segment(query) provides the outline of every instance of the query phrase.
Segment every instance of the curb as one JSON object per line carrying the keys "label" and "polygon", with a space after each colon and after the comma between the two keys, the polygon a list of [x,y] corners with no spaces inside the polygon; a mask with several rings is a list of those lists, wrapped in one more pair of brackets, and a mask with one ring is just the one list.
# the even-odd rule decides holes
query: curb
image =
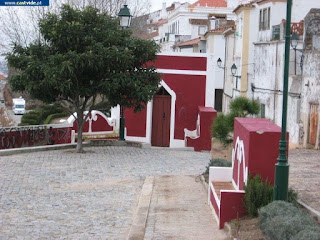
{"label": "curb", "polygon": [[[230,224],[228,223],[230,222],[226,222],[224,226],[226,227],[221,230],[227,232],[228,236],[229,234],[230,239],[234,238],[232,236],[232,229]],[[207,198],[208,196],[208,191],[209,185],[205,180],[204,176],[201,173],[200,178],[202,183],[207,193]],[[214,210],[212,208],[211,210],[213,211],[212,214],[215,214]],[[214,216],[212,217],[216,220]]]}
{"label": "curb", "polygon": [[124,146],[133,147],[142,148],[146,148],[145,144],[137,142],[128,141],[112,140],[107,139],[103,140],[90,140],[90,145],[93,146]]}
{"label": "curb", "polygon": [[320,223],[320,212],[314,209],[301,200],[297,200],[298,203],[309,212],[309,213],[316,221]]}
{"label": "curb", "polygon": [[[55,150],[67,149],[76,148],[77,143],[74,144],[61,144],[53,145],[37,146],[31,147],[17,148],[13,148],[4,150],[0,150],[0,156],[7,156],[17,154],[27,153],[44,151]],[[87,146],[91,144],[88,142],[83,142],[83,146]]]}
{"label": "curb", "polygon": [[147,220],[153,191],[154,177],[152,176],[146,178],[143,185],[139,199],[138,205],[136,211],[134,215],[132,224],[130,228],[129,233],[126,239],[129,240],[143,240],[145,235],[146,225]]}

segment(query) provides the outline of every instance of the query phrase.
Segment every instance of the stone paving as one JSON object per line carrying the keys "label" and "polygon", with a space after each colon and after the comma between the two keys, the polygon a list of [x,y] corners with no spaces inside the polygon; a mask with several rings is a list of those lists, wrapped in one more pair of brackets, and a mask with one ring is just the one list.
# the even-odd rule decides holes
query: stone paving
{"label": "stone paving", "polygon": [[298,192],[298,197],[304,202],[311,207],[320,212],[320,150],[300,149],[295,149],[291,151],[290,149],[288,162],[290,166],[289,171],[289,186]]}
{"label": "stone paving", "polygon": [[157,176],[155,179],[153,192],[146,227],[145,240],[165,240],[169,239],[182,240],[190,239],[199,240],[220,240],[231,239],[225,231],[219,229],[208,204],[207,197],[207,192],[204,188],[203,183],[199,180],[201,179],[194,176]]}
{"label": "stone paving", "polygon": [[209,153],[201,153],[189,151],[179,151],[156,149],[143,149],[127,147],[89,147],[86,154],[76,154],[69,150],[62,150],[32,153],[0,157],[0,239],[126,239],[143,182],[145,176],[178,175],[196,175],[202,173],[209,161]]}

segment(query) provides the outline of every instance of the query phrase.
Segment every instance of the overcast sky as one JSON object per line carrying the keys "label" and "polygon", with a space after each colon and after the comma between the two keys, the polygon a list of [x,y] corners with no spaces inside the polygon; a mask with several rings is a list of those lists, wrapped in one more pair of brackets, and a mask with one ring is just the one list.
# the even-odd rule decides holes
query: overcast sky
{"label": "overcast sky", "polygon": [[[178,1],[180,0],[177,0],[150,0],[151,6],[151,12],[158,10],[160,10],[162,7],[162,3],[165,2],[167,7],[171,5],[173,3],[171,2]],[[193,3],[197,1],[195,0],[181,0],[180,1],[181,2],[188,2]]]}

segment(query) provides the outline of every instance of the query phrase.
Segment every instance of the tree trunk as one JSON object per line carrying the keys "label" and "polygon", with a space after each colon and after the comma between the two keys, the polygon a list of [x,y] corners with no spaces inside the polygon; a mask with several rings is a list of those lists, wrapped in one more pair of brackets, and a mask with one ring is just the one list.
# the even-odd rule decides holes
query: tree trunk
{"label": "tree trunk", "polygon": [[83,131],[84,120],[83,117],[83,113],[80,109],[80,111],[77,111],[77,118],[78,132],[76,151],[78,153],[84,153],[82,141]]}

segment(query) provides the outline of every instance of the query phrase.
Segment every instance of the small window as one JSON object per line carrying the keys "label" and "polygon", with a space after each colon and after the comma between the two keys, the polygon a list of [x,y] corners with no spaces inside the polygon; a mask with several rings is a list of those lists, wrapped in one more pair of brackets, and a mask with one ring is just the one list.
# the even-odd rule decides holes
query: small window
{"label": "small window", "polygon": [[280,40],[280,25],[275,25],[273,26],[272,27],[272,40]]}
{"label": "small window", "polygon": [[265,118],[265,104],[261,104],[261,118]]}
{"label": "small window", "polygon": [[265,8],[261,10],[260,9],[259,25],[259,30],[269,30],[270,28],[270,21],[271,13],[270,6],[269,8]]}
{"label": "small window", "polygon": [[199,31],[197,32],[201,35],[204,35],[207,31],[207,26],[199,26]]}

